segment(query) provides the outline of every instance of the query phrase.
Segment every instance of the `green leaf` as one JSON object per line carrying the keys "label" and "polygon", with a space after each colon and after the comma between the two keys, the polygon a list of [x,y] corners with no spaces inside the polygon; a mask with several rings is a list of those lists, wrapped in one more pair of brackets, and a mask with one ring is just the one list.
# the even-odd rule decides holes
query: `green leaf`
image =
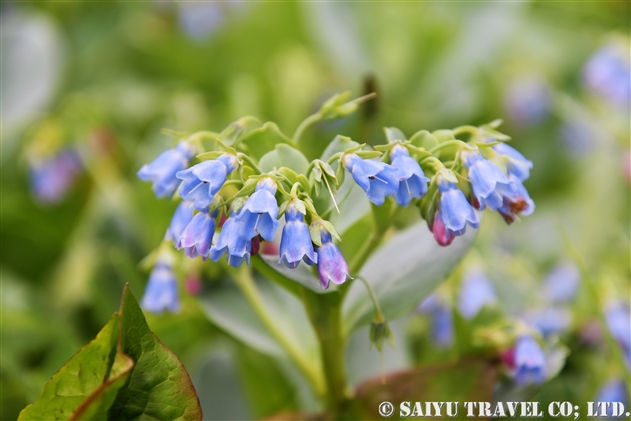
{"label": "green leaf", "polygon": [[120,341],[119,348],[133,359],[136,363],[126,384],[119,392],[109,411],[109,418],[119,421],[149,419],[165,421],[176,420],[202,420],[202,413],[198,398],[188,374],[180,361],[151,331],[136,300],[126,285],[123,295],[120,312]]}
{"label": "green leaf", "polygon": [[[57,419],[62,420],[70,420],[79,408],[90,406],[89,402],[94,401],[97,406],[104,401],[93,395],[103,396],[100,392],[102,388],[116,391],[115,386],[122,386],[118,383],[111,388],[105,387],[103,380],[109,376],[111,361],[114,357],[116,348],[116,340],[118,332],[118,314],[114,314],[110,320],[94,339],[80,350],[49,380],[37,401],[23,409],[18,419],[28,421]],[[126,373],[121,376],[123,380],[129,373],[129,369],[133,363],[131,363]],[[106,397],[111,398],[111,393],[105,393]]]}
{"label": "green leaf", "polygon": [[309,162],[305,156],[297,149],[285,144],[278,144],[273,151],[269,152],[262,156],[259,162],[259,167],[263,172],[267,172],[284,167],[290,168],[298,174],[305,174],[309,166]]}
{"label": "green leaf", "polygon": [[283,134],[275,123],[271,122],[266,122],[262,127],[252,130],[243,138],[242,143],[243,145],[247,146],[248,154],[252,157],[258,160],[267,153],[274,150],[277,144],[287,144],[291,145],[293,143],[290,138]]}
{"label": "green leaf", "polygon": [[337,135],[331,142],[327,147],[323,153],[320,159],[325,162],[334,155],[339,152],[343,152],[349,149],[360,146],[360,144],[352,140],[351,138],[339,135]]}
{"label": "green leaf", "polygon": [[384,127],[384,131],[387,139],[389,143],[393,143],[394,142],[399,141],[403,142],[407,140],[406,136],[397,128],[395,127]]}
{"label": "green leaf", "polygon": [[[425,221],[421,221],[415,225],[392,236],[385,246],[377,250],[364,266],[360,273],[371,285],[378,299],[386,319],[390,321],[409,313],[447,277],[471,246],[477,231],[470,228],[464,236],[458,238],[448,247],[440,247],[435,241],[432,234],[427,227]],[[349,290],[344,305],[344,316],[345,330],[349,332],[370,324],[374,313],[373,306],[365,287],[359,282],[353,282]]]}
{"label": "green leaf", "polygon": [[429,150],[436,146],[438,146],[439,142],[437,138],[426,130],[421,130],[413,135],[410,141],[415,146]]}

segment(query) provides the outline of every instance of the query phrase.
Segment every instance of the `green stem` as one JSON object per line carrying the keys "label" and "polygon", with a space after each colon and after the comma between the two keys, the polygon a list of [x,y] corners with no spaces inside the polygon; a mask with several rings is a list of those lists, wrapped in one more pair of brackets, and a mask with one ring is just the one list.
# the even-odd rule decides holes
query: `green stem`
{"label": "green stem", "polygon": [[292,141],[297,144],[299,144],[301,136],[306,128],[322,119],[322,116],[319,112],[308,117],[302,121],[294,133],[292,137]]}
{"label": "green stem", "polygon": [[246,154],[242,153],[238,153],[237,156],[238,158],[243,160],[244,161],[253,169],[259,174],[262,174],[262,172],[258,166],[254,161],[252,158],[251,158]]}
{"label": "green stem", "polygon": [[311,322],[319,342],[322,361],[327,391],[327,408],[334,413],[339,413],[350,398],[350,394],[347,385],[344,354],[345,348],[345,341],[342,330],[342,300],[339,293],[317,294],[306,293],[303,298]]}
{"label": "green stem", "polygon": [[244,267],[238,270],[230,269],[231,275],[243,293],[246,299],[263,324],[286,352],[299,369],[300,369],[310,382],[315,392],[319,396],[323,396],[325,392],[325,385],[318,366],[301,353],[291,340],[285,336],[274,318],[269,312],[256,286],[248,268]]}

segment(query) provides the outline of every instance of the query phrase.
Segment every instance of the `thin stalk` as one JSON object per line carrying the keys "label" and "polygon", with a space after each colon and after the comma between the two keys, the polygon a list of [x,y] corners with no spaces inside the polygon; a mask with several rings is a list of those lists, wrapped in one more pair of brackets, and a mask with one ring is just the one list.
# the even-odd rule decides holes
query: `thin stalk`
{"label": "thin stalk", "polygon": [[300,139],[304,131],[311,125],[321,120],[322,116],[319,112],[308,117],[300,123],[293,135],[292,140],[295,144],[299,144]]}
{"label": "thin stalk", "polygon": [[324,380],[320,374],[318,366],[301,353],[290,339],[286,337],[267,308],[256,286],[248,268],[242,268],[238,270],[230,270],[232,276],[236,283],[243,293],[246,299],[260,320],[263,324],[286,352],[292,360],[310,382],[315,392],[319,396],[325,395],[325,387]]}

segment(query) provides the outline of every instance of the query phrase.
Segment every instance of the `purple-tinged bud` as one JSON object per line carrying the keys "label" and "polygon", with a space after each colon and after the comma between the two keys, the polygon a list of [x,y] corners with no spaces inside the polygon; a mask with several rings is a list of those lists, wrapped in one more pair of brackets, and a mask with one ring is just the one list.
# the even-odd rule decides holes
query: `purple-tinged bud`
{"label": "purple-tinged bud", "polygon": [[198,256],[202,256],[204,260],[208,257],[212,243],[215,230],[215,220],[217,216],[217,211],[210,215],[207,211],[201,211],[195,215],[183,231],[181,236],[176,246],[177,249],[185,248],[185,254],[192,259]]}
{"label": "purple-tinged bud", "polygon": [[193,202],[189,201],[181,201],[175,211],[165,235],[165,240],[169,240],[176,244],[177,244],[183,231],[193,218]]}
{"label": "purple-tinged bud", "polygon": [[434,219],[433,224],[431,231],[433,232],[434,238],[439,245],[445,247],[450,245],[454,241],[455,236],[449,236],[443,223],[442,217],[440,211],[436,211]]}
{"label": "purple-tinged bud", "polygon": [[321,228],[321,245],[317,249],[317,268],[322,288],[327,289],[330,281],[340,285],[345,282],[347,278],[351,278],[347,264],[343,256],[338,248],[332,241],[331,234],[323,228]]}

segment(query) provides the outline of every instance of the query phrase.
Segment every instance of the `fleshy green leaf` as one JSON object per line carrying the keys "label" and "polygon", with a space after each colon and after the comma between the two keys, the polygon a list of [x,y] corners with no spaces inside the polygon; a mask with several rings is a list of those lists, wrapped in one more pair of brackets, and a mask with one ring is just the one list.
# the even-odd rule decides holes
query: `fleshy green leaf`
{"label": "fleshy green leaf", "polygon": [[[20,413],[19,420],[63,420],[96,419],[95,415],[101,415],[100,419],[106,419],[107,410],[112,403],[116,393],[128,376],[133,365],[133,361],[121,354],[116,355],[116,345],[118,333],[118,314],[114,314],[94,340],[80,350],[50,379],[36,402],[28,406]],[[117,361],[111,370],[112,361],[115,357]]]}
{"label": "fleshy green leaf", "polygon": [[[443,281],[469,249],[476,235],[476,230],[469,228],[466,235],[458,238],[448,247],[438,246],[423,220],[415,225],[395,235],[367,261],[360,273],[371,285],[378,299],[386,319],[390,321],[409,313],[413,309]],[[365,287],[359,282],[354,282],[350,287],[344,306],[345,329],[349,332],[369,324],[374,316],[374,309]]]}
{"label": "fleshy green leaf", "polygon": [[269,152],[262,156],[259,162],[259,167],[263,172],[267,172],[284,167],[290,168],[298,174],[305,174],[309,166],[309,162],[305,156],[298,150],[286,144],[278,144],[273,151]]}
{"label": "fleshy green leaf", "polygon": [[438,145],[439,143],[438,139],[434,135],[430,133],[426,130],[421,130],[413,135],[409,142],[416,146],[428,150]]}
{"label": "fleshy green leaf", "polygon": [[202,413],[198,398],[188,374],[180,361],[150,330],[141,309],[127,286],[123,293],[120,312],[120,340],[119,348],[133,359],[136,363],[125,386],[119,392],[109,411],[109,419],[120,421],[146,419],[161,420],[202,420]]}
{"label": "fleshy green leaf", "polygon": [[398,141],[404,142],[408,139],[405,136],[398,128],[394,127],[384,127],[384,131],[387,139],[389,143],[392,143]]}
{"label": "fleshy green leaf", "polygon": [[259,159],[269,152],[274,150],[277,144],[292,144],[291,139],[281,132],[277,125],[272,122],[266,122],[262,127],[252,130],[243,139],[241,143],[247,147],[249,155],[254,158]]}

